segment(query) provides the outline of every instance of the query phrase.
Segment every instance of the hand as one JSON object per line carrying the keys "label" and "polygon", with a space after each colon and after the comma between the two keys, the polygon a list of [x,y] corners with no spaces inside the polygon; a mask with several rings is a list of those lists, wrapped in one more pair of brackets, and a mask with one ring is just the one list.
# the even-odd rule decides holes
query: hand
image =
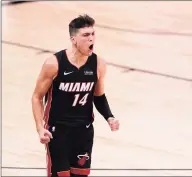
{"label": "hand", "polygon": [[46,144],[50,142],[50,138],[51,140],[53,138],[51,132],[44,128],[42,128],[38,131],[39,135],[40,141],[42,144]]}
{"label": "hand", "polygon": [[107,121],[112,131],[117,131],[119,128],[119,121],[115,119],[112,117],[110,119],[109,117]]}

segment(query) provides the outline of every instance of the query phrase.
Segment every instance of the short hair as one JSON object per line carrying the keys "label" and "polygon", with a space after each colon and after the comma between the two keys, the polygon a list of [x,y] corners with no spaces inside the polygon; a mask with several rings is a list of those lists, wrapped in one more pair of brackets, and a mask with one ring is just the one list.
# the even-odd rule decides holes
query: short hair
{"label": "short hair", "polygon": [[95,22],[95,20],[91,17],[86,14],[84,15],[80,15],[76,18],[72,20],[69,24],[69,32],[70,36],[72,36],[76,34],[80,28],[89,27],[90,27],[94,26]]}

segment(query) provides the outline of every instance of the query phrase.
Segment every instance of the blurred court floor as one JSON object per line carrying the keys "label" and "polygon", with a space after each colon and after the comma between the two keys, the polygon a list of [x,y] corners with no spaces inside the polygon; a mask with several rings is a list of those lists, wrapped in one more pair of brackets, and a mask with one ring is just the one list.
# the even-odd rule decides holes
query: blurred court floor
{"label": "blurred court floor", "polygon": [[[192,121],[192,52],[191,48],[192,38],[192,2],[138,2],[115,1],[107,2],[82,2],[44,1],[19,4],[9,6],[5,4],[2,8],[2,91],[2,114],[3,118],[2,125],[2,176],[37,176],[46,174],[45,170],[46,164],[44,146],[39,141],[31,111],[31,98],[37,76],[45,59],[57,51],[70,46],[68,30],[68,22],[79,14],[86,13],[96,19],[96,41],[95,52],[106,60],[108,64],[108,72],[106,78],[106,91],[112,110],[121,123],[121,128],[119,132],[110,132],[109,128],[103,118],[95,111],[96,118],[95,123],[95,141],[92,168],[113,170],[93,170],[91,175],[106,176],[127,175],[192,175],[192,170],[170,170],[174,169],[192,169],[192,131],[191,127]],[[144,169],[170,169],[168,170],[148,170],[144,171],[138,170],[114,170],[117,169]],[[22,167],[27,169],[18,169]]]}

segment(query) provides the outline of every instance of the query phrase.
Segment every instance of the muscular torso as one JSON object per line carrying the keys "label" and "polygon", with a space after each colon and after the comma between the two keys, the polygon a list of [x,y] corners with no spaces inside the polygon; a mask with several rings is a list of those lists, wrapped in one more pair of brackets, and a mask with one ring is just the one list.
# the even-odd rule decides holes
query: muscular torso
{"label": "muscular torso", "polygon": [[45,115],[44,119],[50,126],[57,123],[64,124],[71,126],[76,126],[89,123],[93,121],[93,99],[94,91],[98,78],[97,56],[93,53],[87,60],[85,64],[78,68],[69,61],[66,54],[65,49],[55,54],[57,58],[58,62],[58,72],[56,77],[55,77],[47,95],[48,97],[47,104],[45,110]]}

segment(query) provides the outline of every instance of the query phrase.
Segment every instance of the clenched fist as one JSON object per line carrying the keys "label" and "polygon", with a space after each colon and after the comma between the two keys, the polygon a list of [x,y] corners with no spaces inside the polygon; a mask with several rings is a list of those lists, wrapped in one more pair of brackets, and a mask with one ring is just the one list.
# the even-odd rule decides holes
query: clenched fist
{"label": "clenched fist", "polygon": [[107,121],[112,131],[117,131],[119,128],[119,121],[113,118],[109,118]]}
{"label": "clenched fist", "polygon": [[40,140],[40,141],[42,144],[46,144],[50,142],[51,141],[49,140],[53,138],[51,132],[44,128],[41,128],[38,132]]}

